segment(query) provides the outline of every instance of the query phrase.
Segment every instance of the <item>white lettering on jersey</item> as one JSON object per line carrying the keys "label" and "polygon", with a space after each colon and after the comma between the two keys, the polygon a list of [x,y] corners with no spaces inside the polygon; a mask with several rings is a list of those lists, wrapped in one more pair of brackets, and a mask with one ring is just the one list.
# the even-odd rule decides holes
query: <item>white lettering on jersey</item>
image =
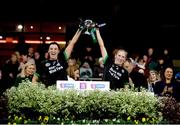
{"label": "white lettering on jersey", "polygon": [[62,68],[63,70],[63,66],[60,66],[62,65],[58,62],[56,65],[53,61],[53,65],[48,67],[49,73],[51,74],[61,70]]}
{"label": "white lettering on jersey", "polygon": [[113,78],[114,76],[114,78],[119,80],[122,75],[120,72],[118,72],[111,67],[109,71],[109,73],[110,73]]}

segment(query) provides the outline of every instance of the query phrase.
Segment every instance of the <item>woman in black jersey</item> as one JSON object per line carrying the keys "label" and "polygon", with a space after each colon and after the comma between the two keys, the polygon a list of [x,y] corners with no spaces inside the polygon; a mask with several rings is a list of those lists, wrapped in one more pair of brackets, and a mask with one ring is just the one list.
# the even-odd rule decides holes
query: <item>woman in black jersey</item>
{"label": "woman in black jersey", "polygon": [[66,73],[67,65],[67,60],[70,56],[74,47],[74,46],[78,39],[82,31],[81,29],[78,29],[72,39],[68,44],[64,51],[62,52],[60,52],[60,48],[58,44],[56,42],[50,43],[48,50],[49,58],[41,62],[39,69],[37,72],[40,75],[37,77],[41,78],[39,80],[44,84],[47,86],[54,85],[55,85],[57,80],[67,80],[67,71]]}
{"label": "woman in black jersey", "polygon": [[104,62],[105,68],[104,66],[103,79],[105,81],[109,81],[110,83],[110,89],[113,90],[119,89],[125,87],[126,84],[130,82],[129,81],[128,73],[123,67],[123,65],[127,57],[127,51],[121,48],[116,49],[115,53],[114,54],[114,59],[112,61],[108,61],[109,59],[103,40],[100,34],[99,28],[96,28],[96,32],[97,40],[98,41],[101,52],[102,57]]}

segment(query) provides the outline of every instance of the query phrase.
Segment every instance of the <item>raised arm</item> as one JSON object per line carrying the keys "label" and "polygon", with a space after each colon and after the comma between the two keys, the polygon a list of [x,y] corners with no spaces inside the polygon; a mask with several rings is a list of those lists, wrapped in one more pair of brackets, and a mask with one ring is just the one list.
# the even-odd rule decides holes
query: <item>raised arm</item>
{"label": "raised arm", "polygon": [[65,50],[64,52],[66,56],[67,59],[70,57],[73,50],[75,44],[79,38],[82,31],[81,29],[78,29],[72,39],[72,40],[69,41],[68,45]]}
{"label": "raised arm", "polygon": [[108,56],[107,51],[104,45],[104,42],[100,34],[99,28],[96,28],[96,34],[97,40],[99,44],[100,49],[103,60],[104,64],[105,63]]}

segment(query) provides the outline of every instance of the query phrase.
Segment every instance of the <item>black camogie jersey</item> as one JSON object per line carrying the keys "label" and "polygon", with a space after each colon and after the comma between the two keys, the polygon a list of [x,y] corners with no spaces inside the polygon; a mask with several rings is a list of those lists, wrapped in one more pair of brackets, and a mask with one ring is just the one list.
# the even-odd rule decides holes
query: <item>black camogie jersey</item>
{"label": "black camogie jersey", "polygon": [[[106,81],[110,81],[110,89],[116,90],[117,89],[123,88],[125,84],[127,84],[129,82],[129,78],[127,70],[126,70],[122,67],[111,62],[110,61],[106,61],[103,75],[103,80]],[[109,58],[107,59],[109,60]]]}
{"label": "black camogie jersey", "polygon": [[66,58],[64,53],[61,53],[58,60],[45,60],[41,62],[39,69],[37,72],[39,74],[40,80],[41,81],[43,81],[41,82],[47,86],[54,85],[55,85],[57,80],[67,80],[67,72],[66,74],[67,63]]}

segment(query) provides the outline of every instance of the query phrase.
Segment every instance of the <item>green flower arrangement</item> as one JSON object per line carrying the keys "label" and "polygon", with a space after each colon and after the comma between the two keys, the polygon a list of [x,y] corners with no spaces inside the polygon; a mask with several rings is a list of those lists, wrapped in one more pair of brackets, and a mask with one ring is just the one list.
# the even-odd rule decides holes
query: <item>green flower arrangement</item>
{"label": "green flower arrangement", "polygon": [[9,123],[26,124],[34,123],[49,124],[151,124],[151,123],[155,124],[159,123],[163,120],[162,113],[158,111],[158,99],[151,94],[143,90],[140,92],[135,92],[129,89],[128,88],[116,91],[102,91],[98,90],[90,91],[64,90],[63,91],[57,90],[55,86],[47,88],[42,84],[34,85],[29,82],[23,82],[17,87],[12,87],[11,89],[7,90],[5,94],[8,99]]}

